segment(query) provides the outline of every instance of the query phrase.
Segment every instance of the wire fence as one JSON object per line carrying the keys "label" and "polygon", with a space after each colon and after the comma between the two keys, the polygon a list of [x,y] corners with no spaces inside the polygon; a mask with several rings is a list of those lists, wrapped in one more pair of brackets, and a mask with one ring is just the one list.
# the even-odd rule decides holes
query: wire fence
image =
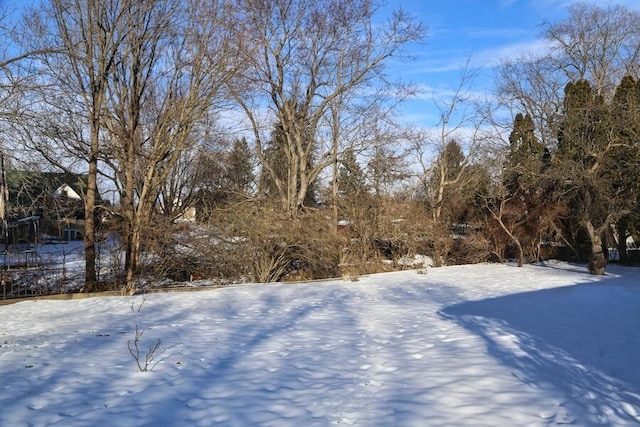
{"label": "wire fence", "polygon": [[40,296],[73,292],[78,290],[83,286],[84,273],[68,269],[64,266],[48,266],[44,265],[30,266],[25,265],[17,268],[14,267],[10,268],[6,267],[2,270],[0,283],[2,300],[22,297],[35,296]]}
{"label": "wire fence", "polygon": [[[0,298],[4,300],[8,299],[78,292],[83,290],[85,275],[84,254],[82,245],[57,245],[21,246],[16,245],[0,253]],[[99,252],[96,262],[97,271],[99,282],[113,276],[119,265],[116,259],[112,254]]]}

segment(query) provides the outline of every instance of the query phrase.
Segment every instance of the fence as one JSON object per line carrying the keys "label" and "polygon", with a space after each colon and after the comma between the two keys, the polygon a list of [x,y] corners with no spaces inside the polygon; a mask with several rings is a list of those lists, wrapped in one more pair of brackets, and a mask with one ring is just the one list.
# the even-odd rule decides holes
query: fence
{"label": "fence", "polygon": [[30,296],[39,296],[71,292],[79,290],[82,287],[84,278],[82,272],[74,271],[62,266],[30,265],[24,265],[17,268],[12,268],[6,267],[2,270],[0,283],[2,296],[2,299],[7,299]]}

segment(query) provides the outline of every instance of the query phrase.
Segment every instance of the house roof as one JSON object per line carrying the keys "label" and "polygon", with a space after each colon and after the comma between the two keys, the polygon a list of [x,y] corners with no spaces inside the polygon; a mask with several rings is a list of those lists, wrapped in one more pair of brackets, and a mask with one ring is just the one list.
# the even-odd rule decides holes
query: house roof
{"label": "house roof", "polygon": [[47,197],[60,197],[64,195],[62,190],[69,188],[73,193],[69,192],[69,195],[75,198],[73,192],[82,198],[85,193],[87,185],[87,175],[77,175],[68,173],[22,171],[8,170],[6,173],[6,181],[8,192],[8,200],[10,204],[22,206],[33,204],[36,200],[40,200]]}
{"label": "house roof", "polygon": [[59,188],[54,191],[53,195],[57,197],[66,197],[70,199],[81,200],[82,200],[82,195],[75,191],[71,186],[66,183],[63,183]]}

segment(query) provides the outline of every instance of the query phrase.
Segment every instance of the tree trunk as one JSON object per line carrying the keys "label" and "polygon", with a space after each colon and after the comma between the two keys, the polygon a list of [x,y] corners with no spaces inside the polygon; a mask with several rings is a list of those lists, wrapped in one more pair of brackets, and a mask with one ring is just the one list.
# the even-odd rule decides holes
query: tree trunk
{"label": "tree trunk", "polygon": [[[96,268],[95,224],[95,207],[97,195],[97,169],[99,145],[99,136],[100,126],[98,117],[93,117],[91,125],[91,134],[90,149],[88,155],[88,168],[87,187],[85,197],[85,213],[84,236],[85,258],[85,292],[95,292],[98,287]],[[96,106],[94,109],[96,116],[99,114]]]}
{"label": "tree trunk", "polygon": [[513,236],[512,239],[516,246],[518,251],[517,265],[518,267],[522,267],[524,262],[524,258],[523,249],[521,244],[519,240]]}
{"label": "tree trunk", "polygon": [[607,262],[607,260],[603,251],[602,240],[599,232],[596,231],[590,220],[585,220],[585,225],[591,244],[591,252],[589,256],[588,267],[591,274],[596,275],[604,275]]}
{"label": "tree trunk", "polygon": [[133,227],[133,229],[129,241],[129,245],[127,248],[128,262],[126,265],[126,284],[123,293],[127,295],[133,295],[135,291],[134,279],[140,260],[141,233],[137,225]]}
{"label": "tree trunk", "polygon": [[123,211],[124,226],[123,229],[123,238],[125,257],[125,265],[124,263],[126,281],[124,285],[124,289],[123,293],[131,293],[133,286],[133,278],[135,270],[134,236],[135,226],[135,215],[134,186],[134,179],[133,162],[126,162],[129,163],[125,172],[125,182],[124,191],[121,192],[121,196]]}
{"label": "tree trunk", "polygon": [[498,223],[502,229],[508,236],[516,246],[518,253],[517,263],[518,267],[522,267],[524,263],[524,252],[521,244],[517,236],[512,232],[509,229],[504,222],[502,216],[504,208],[505,202],[504,199],[500,205],[499,209],[497,213],[490,209],[489,209],[492,216]]}
{"label": "tree trunk", "polygon": [[84,235],[85,257],[85,292],[93,292],[97,290],[98,286],[96,267],[96,254],[95,231],[95,223],[94,219],[95,215],[96,183],[96,176],[94,172],[92,175],[92,169],[95,170],[93,162],[90,166],[90,170],[87,188],[87,192],[85,198],[85,218]]}

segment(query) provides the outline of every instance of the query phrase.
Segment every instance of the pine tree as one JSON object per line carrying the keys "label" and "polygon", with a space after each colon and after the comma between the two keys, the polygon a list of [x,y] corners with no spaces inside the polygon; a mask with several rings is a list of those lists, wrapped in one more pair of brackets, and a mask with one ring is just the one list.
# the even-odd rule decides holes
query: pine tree
{"label": "pine tree", "polygon": [[599,156],[607,151],[607,146],[610,141],[609,137],[610,125],[607,108],[603,98],[595,93],[589,83],[585,80],[580,80],[568,83],[565,89],[564,110],[564,120],[558,136],[558,155],[560,160],[571,162],[575,165],[587,170],[594,167],[598,167]]}
{"label": "pine tree", "polygon": [[[299,164],[298,153],[290,143],[281,123],[276,123],[270,139],[267,143],[263,156],[263,161],[259,184],[259,192],[270,199],[279,199],[286,203],[296,194],[301,184],[299,172]],[[317,206],[316,189],[316,181],[309,181],[303,202],[303,206]],[[314,156],[310,154],[307,158],[307,169],[313,169]],[[309,142],[303,143],[305,151]]]}
{"label": "pine tree", "polygon": [[545,153],[549,154],[535,136],[533,120],[528,114],[524,116],[518,112],[515,118],[512,132],[509,137],[510,146],[506,164],[504,182],[506,187],[511,191],[517,191],[518,188],[534,184],[542,169]]}
{"label": "pine tree", "polygon": [[432,217],[437,222],[445,221],[447,229],[450,227],[452,222],[456,222],[460,219],[458,214],[461,210],[462,201],[465,195],[461,193],[462,188],[470,176],[468,172],[464,170],[465,155],[458,141],[451,139],[444,147],[437,159],[430,177],[428,191],[430,195],[428,202],[429,207],[432,211]]}
{"label": "pine tree", "polygon": [[615,198],[611,183],[607,176],[605,163],[611,154],[615,138],[612,130],[611,115],[602,97],[596,94],[587,81],[579,80],[568,83],[565,89],[564,110],[564,120],[558,136],[558,148],[555,165],[558,176],[564,177],[564,184],[568,199],[569,215],[567,225],[569,231],[582,229],[587,240],[577,241],[588,251],[589,269],[592,274],[604,274],[607,260],[603,243],[603,234],[613,219]]}
{"label": "pine tree", "polygon": [[269,198],[276,198],[281,192],[285,191],[283,187],[286,185],[287,177],[287,158],[286,145],[284,141],[284,132],[281,125],[277,124],[272,132],[271,138],[267,143],[264,153],[264,159],[260,173],[259,184],[259,193]]}
{"label": "pine tree", "polygon": [[231,198],[246,197],[250,190],[255,178],[253,170],[253,156],[245,137],[234,141],[231,149],[226,156],[226,162],[224,174],[224,180],[227,185],[226,191],[230,193]]}
{"label": "pine tree", "polygon": [[357,160],[354,150],[350,149],[343,154],[338,174],[338,194],[340,198],[345,199],[358,200],[369,194],[369,187],[366,182],[366,177],[364,172]]}
{"label": "pine tree", "polygon": [[606,179],[611,182],[610,188],[621,196],[617,198],[617,207],[621,213],[616,223],[616,228],[618,240],[617,245],[621,263],[628,260],[626,244],[626,240],[639,221],[640,215],[638,208],[638,203],[640,191],[640,182],[637,173],[640,168],[640,110],[640,81],[636,82],[632,76],[625,76],[616,89],[611,106],[613,131],[616,136],[616,145],[606,159],[603,170]]}
{"label": "pine tree", "polygon": [[468,208],[473,196],[473,190],[470,190],[473,179],[473,169],[464,164],[466,157],[460,145],[456,140],[452,139],[445,144],[438,156],[425,182],[425,200],[427,211],[430,215],[432,231],[434,265],[439,266],[445,264],[454,243],[451,229],[466,221],[466,216],[470,212]]}
{"label": "pine tree", "polygon": [[551,162],[550,151],[536,138],[534,122],[529,115],[516,114],[513,129],[509,138],[510,145],[506,160],[503,166],[503,194],[499,209],[493,209],[494,215],[503,230],[507,233],[517,249],[519,265],[527,258],[537,261],[541,258],[541,246],[563,211],[562,205],[557,203],[556,183],[546,172]]}

